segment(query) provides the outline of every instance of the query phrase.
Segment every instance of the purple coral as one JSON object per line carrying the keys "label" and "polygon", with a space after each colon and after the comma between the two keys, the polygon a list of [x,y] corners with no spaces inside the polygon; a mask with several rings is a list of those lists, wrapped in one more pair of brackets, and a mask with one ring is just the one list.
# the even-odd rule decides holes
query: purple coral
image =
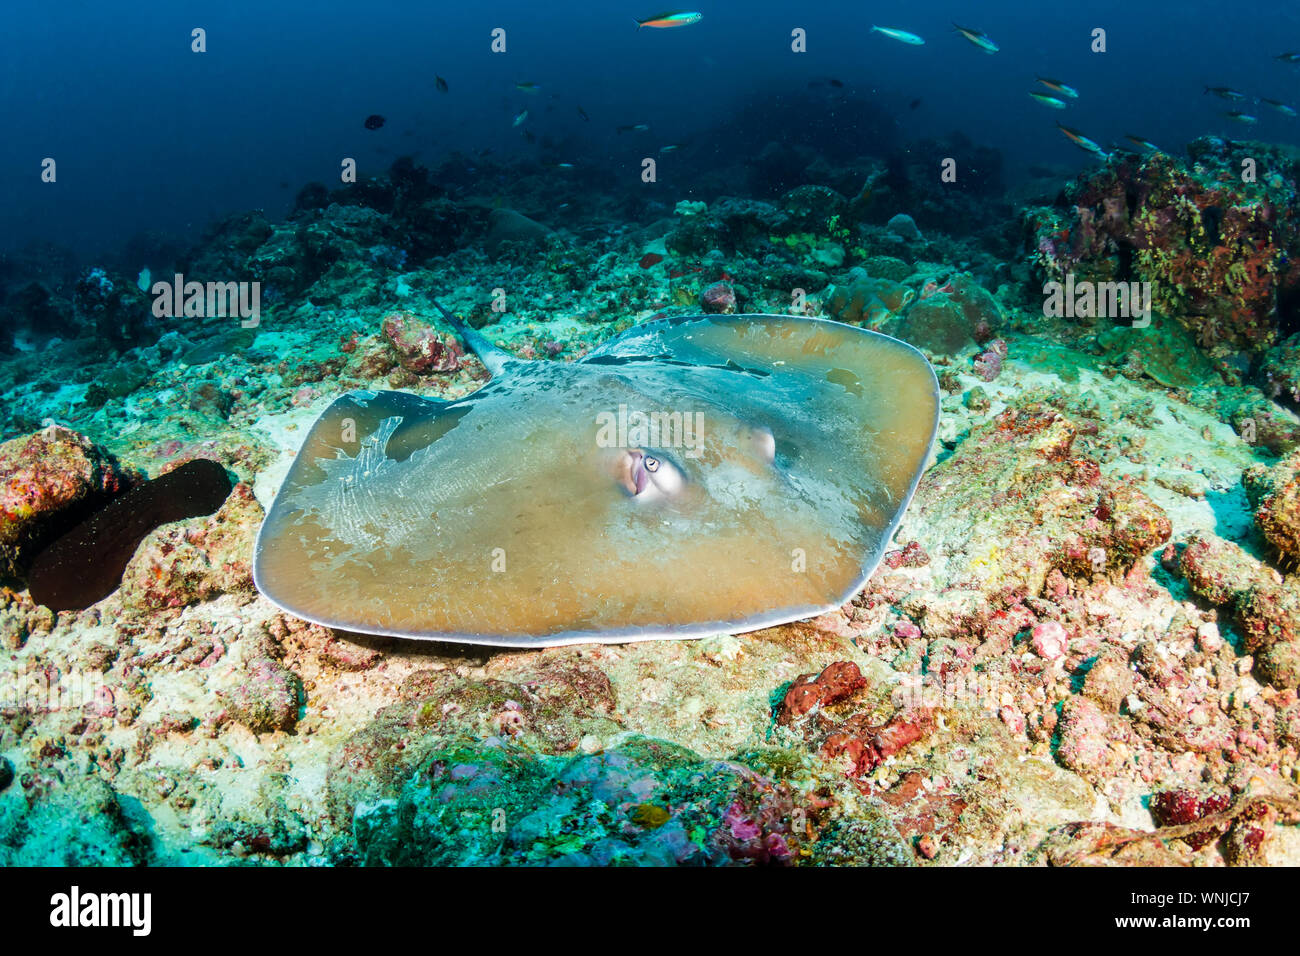
{"label": "purple coral", "polygon": [[733,287],[725,281],[720,281],[703,290],[700,297],[700,301],[704,312],[712,314],[730,314],[736,312],[736,296]]}
{"label": "purple coral", "polygon": [[997,378],[1002,370],[1003,360],[1007,357],[1008,349],[1005,340],[999,338],[990,342],[985,351],[974,360],[974,369],[977,375],[985,382],[991,382]]}

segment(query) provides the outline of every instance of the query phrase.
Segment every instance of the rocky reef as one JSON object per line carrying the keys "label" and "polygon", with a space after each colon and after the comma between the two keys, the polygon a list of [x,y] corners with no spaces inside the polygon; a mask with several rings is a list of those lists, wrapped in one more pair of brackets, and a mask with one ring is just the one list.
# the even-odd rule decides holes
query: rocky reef
{"label": "rocky reef", "polygon": [[[407,161],[348,188],[305,187],[284,223],[254,213],[229,218],[157,270],[262,282],[263,313],[254,328],[226,315],[148,320],[111,268],[64,300],[36,275],[10,284],[6,302],[24,301],[34,341],[0,359],[0,863],[327,864],[1232,865],[1300,863],[1300,460],[1292,255],[1297,246],[1293,159],[1267,147],[1204,139],[1188,158],[1119,156],[1066,188],[1064,202],[998,215],[997,178],[926,202],[907,163],[769,154],[761,165],[783,188],[764,199],[721,193],[660,203],[588,191],[565,211],[539,201],[547,169],[454,159],[432,172]],[[313,625],[277,610],[254,589],[249,561],[262,514],[314,417],[342,390],[392,387],[455,400],[482,385],[485,370],[439,317],[435,296],[494,342],[528,359],[568,361],[639,321],[671,313],[768,311],[823,316],[895,334],[927,352],[944,389],[938,443],[892,549],[864,590],[842,609],[807,622],[702,640],[520,651],[375,638]],[[114,593],[85,610],[52,611],[33,601],[26,578],[38,550],[132,488],[195,458],[215,461],[238,480],[218,511],[161,526],[143,537]],[[1041,284],[1065,276],[1153,283],[1152,324],[1045,315]],[[472,184],[499,171],[511,174],[502,196],[484,200]],[[1242,183],[1240,160],[1258,158],[1258,180]],[[43,326],[43,308],[70,318]]]}
{"label": "rocky reef", "polygon": [[1150,282],[1154,309],[1187,327],[1206,350],[1219,346],[1259,353],[1272,345],[1295,324],[1294,308],[1300,285],[1299,197],[1300,158],[1280,147],[1208,137],[1190,144],[1186,162],[1158,152],[1142,157],[1127,153],[1097,172],[1083,176],[1066,189],[1067,209],[1043,207],[1028,210],[1025,219],[1029,245],[1041,276],[1059,281],[1071,274],[1083,282]]}

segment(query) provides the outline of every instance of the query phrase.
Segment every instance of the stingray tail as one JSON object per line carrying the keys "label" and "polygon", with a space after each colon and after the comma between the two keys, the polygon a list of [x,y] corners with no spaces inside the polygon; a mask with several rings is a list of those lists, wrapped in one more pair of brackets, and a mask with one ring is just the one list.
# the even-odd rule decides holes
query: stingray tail
{"label": "stingray tail", "polygon": [[460,336],[493,376],[499,374],[510,361],[516,360],[515,356],[491,343],[487,338],[457,317],[436,300],[432,299],[433,303],[440,312],[445,321],[452,326],[456,333]]}

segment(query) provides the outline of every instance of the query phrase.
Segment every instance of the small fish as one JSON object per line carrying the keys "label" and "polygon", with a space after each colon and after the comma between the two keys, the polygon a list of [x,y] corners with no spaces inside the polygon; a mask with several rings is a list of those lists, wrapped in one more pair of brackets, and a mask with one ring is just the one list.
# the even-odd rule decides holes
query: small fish
{"label": "small fish", "polygon": [[1286,116],[1297,117],[1297,112],[1295,108],[1285,103],[1267,98],[1261,98],[1260,101]]}
{"label": "small fish", "polygon": [[660,148],[659,153],[675,151],[680,148],[680,144],[670,144]]}
{"label": "small fish", "polygon": [[1273,58],[1288,63],[1300,63],[1300,52],[1287,52]]}
{"label": "small fish", "polygon": [[376,114],[372,114],[365,119],[364,123],[364,127],[369,130],[375,130],[384,126],[386,119],[382,115]]}
{"label": "small fish", "polygon": [[616,134],[622,134],[628,132],[642,132],[650,130],[648,124],[636,124],[634,125],[627,125],[616,127]]}
{"label": "small fish", "polygon": [[528,110],[523,110],[514,117],[512,125],[514,127],[518,127],[528,119]]}
{"label": "small fish", "polygon": [[1207,94],[1211,93],[1223,99],[1231,101],[1239,101],[1245,99],[1245,94],[1230,88],[1224,87],[1212,87],[1206,86],[1204,92]]}
{"label": "small fish", "polygon": [[570,162],[559,162],[550,165],[552,168],[561,169],[571,169],[576,168],[575,164]]}
{"label": "small fish", "polygon": [[641,20],[636,20],[638,30],[642,27],[648,27],[662,29],[686,26],[699,22],[704,14],[697,12],[667,12]]}
{"label": "small fish", "polygon": [[916,98],[911,101],[909,105],[909,109],[914,110],[918,109],[922,104],[922,98]]}
{"label": "small fish", "polygon": [[1082,149],[1104,158],[1109,154],[1098,144],[1074,129],[1064,126],[1058,122],[1057,126],[1065,136]]}
{"label": "small fish", "polygon": [[953,29],[974,45],[990,55],[999,51],[1000,47],[983,32],[960,26],[954,23]]}
{"label": "small fish", "polygon": [[440,76],[435,75],[435,85],[437,90],[441,93],[447,93],[449,88],[446,80]]}
{"label": "small fish", "polygon": [[577,106],[577,112],[580,117],[586,122],[590,122],[589,116],[581,106]]}
{"label": "small fish", "polygon": [[665,259],[663,255],[655,253],[646,253],[639,261],[640,268],[647,269],[652,267]]}
{"label": "small fish", "polygon": [[1031,91],[1028,95],[1040,103],[1054,109],[1065,109],[1068,105],[1064,100],[1057,97],[1046,94]]}
{"label": "small fish", "polygon": [[538,92],[540,88],[536,83],[530,82],[515,83],[515,88],[520,91],[525,93],[534,94]]}
{"label": "small fish", "polygon": [[844,87],[843,82],[832,77],[829,81],[831,87],[839,89]]}
{"label": "small fish", "polygon": [[918,35],[899,29],[875,26],[871,26],[871,32],[879,32],[892,39],[911,45],[922,45],[926,42]]}
{"label": "small fish", "polygon": [[1244,125],[1255,125],[1258,121],[1257,117],[1240,111],[1228,111],[1223,114],[1229,119]]}
{"label": "small fish", "polygon": [[1140,149],[1156,152],[1163,152],[1156,145],[1145,139],[1131,134],[1125,134],[1124,139]]}
{"label": "small fish", "polygon": [[1036,80],[1041,84],[1061,95],[1073,99],[1079,96],[1077,90],[1072,87],[1057,80],[1036,76]]}

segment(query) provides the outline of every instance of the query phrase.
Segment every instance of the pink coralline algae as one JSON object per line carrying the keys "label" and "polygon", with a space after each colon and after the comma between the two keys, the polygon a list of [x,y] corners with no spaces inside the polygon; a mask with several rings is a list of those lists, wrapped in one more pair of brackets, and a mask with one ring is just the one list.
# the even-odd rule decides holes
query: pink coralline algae
{"label": "pink coralline algae", "polygon": [[1056,621],[1044,621],[1034,626],[1031,637],[1031,642],[1035,652],[1038,656],[1051,660],[1056,660],[1065,656],[1068,641],[1068,637],[1062,625]]}
{"label": "pink coralline algae", "polygon": [[705,313],[718,314],[730,314],[736,312],[736,297],[734,289],[730,284],[723,280],[705,288],[700,295],[701,307]]}
{"label": "pink coralline algae", "polygon": [[383,335],[396,354],[398,362],[404,369],[418,376],[437,372],[454,371],[460,367],[463,356],[461,346],[453,336],[440,333],[429,324],[409,313],[395,312],[385,317],[382,324]]}
{"label": "pink coralline algae", "polygon": [[1001,339],[994,339],[988,346],[974,361],[974,368],[977,375],[985,382],[991,382],[999,376],[1002,370],[1003,360],[1007,357],[1008,351],[1006,342]]}
{"label": "pink coralline algae", "polygon": [[803,675],[791,684],[779,708],[778,722],[788,723],[816,708],[839,702],[867,684],[858,667],[854,662],[842,661],[829,665],[815,678],[810,675]]}
{"label": "pink coralline algae", "polygon": [[119,467],[109,454],[76,432],[59,427],[54,427],[0,444],[0,578],[19,576],[41,548],[132,485],[140,476]]}

